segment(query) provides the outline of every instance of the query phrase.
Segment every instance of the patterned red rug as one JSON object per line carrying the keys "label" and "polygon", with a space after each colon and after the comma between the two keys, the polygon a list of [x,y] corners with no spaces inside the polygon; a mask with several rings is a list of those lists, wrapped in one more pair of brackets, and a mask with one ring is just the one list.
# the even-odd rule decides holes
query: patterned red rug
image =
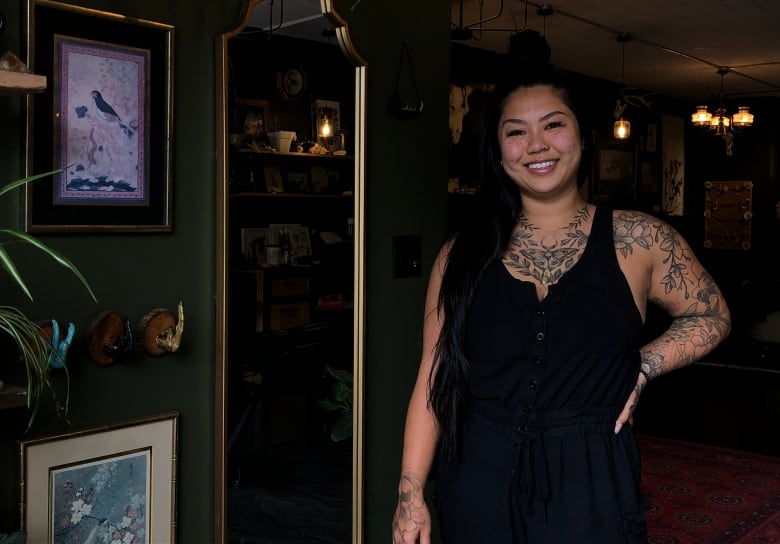
{"label": "patterned red rug", "polygon": [[780,458],[765,456],[688,442],[641,435],[638,438],[642,456],[642,489],[652,503],[646,514],[650,544],[761,544],[780,543]]}

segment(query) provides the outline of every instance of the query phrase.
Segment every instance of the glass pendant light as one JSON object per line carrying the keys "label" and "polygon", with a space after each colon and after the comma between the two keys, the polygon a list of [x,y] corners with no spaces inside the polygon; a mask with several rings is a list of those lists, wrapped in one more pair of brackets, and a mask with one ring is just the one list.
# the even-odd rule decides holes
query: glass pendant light
{"label": "glass pendant light", "polygon": [[712,114],[708,112],[706,105],[697,106],[697,111],[692,114],[691,118],[693,125],[701,128],[705,128],[710,126],[712,119]]}
{"label": "glass pendant light", "polygon": [[732,120],[733,126],[741,128],[748,127],[752,126],[754,117],[749,111],[749,107],[743,106],[739,106],[737,113],[733,115]]}
{"label": "glass pendant light", "polygon": [[627,139],[630,135],[630,122],[625,120],[621,118],[614,123],[613,130],[613,134],[615,138],[620,139]]}
{"label": "glass pendant light", "polygon": [[719,105],[712,115],[707,110],[707,106],[701,105],[697,106],[696,112],[691,115],[691,121],[694,126],[705,128],[708,127],[712,129],[716,135],[724,136],[732,128],[747,128],[753,125],[754,117],[747,106],[739,106],[737,113],[730,117],[728,115],[725,107],[724,90],[724,76],[732,71],[730,67],[718,67],[717,73],[721,79],[720,84]]}
{"label": "glass pendant light", "polygon": [[[623,119],[623,112],[626,106],[619,100],[617,119],[613,126],[613,136],[617,139],[623,140],[630,138],[630,121]],[[622,82],[625,86],[625,43],[631,40],[632,37],[630,33],[622,32],[617,37],[617,41],[622,44]]]}
{"label": "glass pendant light", "polygon": [[320,121],[319,126],[319,135],[324,138],[327,138],[331,136],[332,128],[328,117],[326,113]]}

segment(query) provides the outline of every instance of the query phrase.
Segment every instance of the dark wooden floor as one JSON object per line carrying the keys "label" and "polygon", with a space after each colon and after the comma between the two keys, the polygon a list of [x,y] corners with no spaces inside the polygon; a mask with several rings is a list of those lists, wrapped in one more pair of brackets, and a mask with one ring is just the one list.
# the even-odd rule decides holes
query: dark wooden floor
{"label": "dark wooden floor", "polygon": [[352,541],[352,497],[351,440],[336,443],[326,440],[305,440],[268,447],[261,450],[246,450],[235,455],[234,460],[241,466],[240,478],[231,480],[227,495],[227,544],[346,544]]}

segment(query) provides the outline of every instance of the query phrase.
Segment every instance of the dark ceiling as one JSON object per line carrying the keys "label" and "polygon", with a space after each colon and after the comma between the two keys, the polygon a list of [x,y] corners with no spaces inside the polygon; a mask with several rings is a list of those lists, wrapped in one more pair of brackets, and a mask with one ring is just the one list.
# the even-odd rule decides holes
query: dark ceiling
{"label": "dark ceiling", "polygon": [[[552,5],[515,0],[451,0],[451,22],[454,36],[465,45],[501,53],[506,52],[511,34],[524,29],[536,30],[545,36],[552,50],[551,62],[561,68],[672,96],[706,100],[718,95],[721,85],[718,68],[729,68],[722,81],[726,97],[749,96],[780,96],[780,0],[559,0]],[[328,23],[320,14],[320,0],[276,0],[261,3],[256,7],[250,26],[266,29],[271,23],[277,33],[325,41],[333,39],[322,34]],[[624,44],[616,40],[619,33],[629,33],[633,38]]]}

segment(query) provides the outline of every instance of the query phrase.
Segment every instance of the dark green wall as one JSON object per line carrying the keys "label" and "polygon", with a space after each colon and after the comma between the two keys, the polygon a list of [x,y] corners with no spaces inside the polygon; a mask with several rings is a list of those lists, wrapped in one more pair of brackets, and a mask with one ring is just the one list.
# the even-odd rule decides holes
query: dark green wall
{"label": "dark green wall", "polygon": [[[365,543],[386,542],[396,501],[405,411],[420,357],[423,302],[429,269],[446,231],[446,188],[449,62],[449,4],[444,0],[427,1],[407,0],[385,3],[362,0],[353,11],[349,8],[355,1],[340,2],[347,7],[342,11],[350,21],[355,45],[367,61],[368,87],[366,201],[366,275],[365,440]],[[425,108],[422,116],[412,120],[397,120],[387,114],[387,104],[393,90],[403,40],[408,43]],[[417,234],[422,235],[423,276],[411,279],[392,279],[392,240],[395,235]]]}
{"label": "dark green wall", "polygon": [[[171,410],[181,411],[178,522],[180,542],[210,542],[214,524],[213,475],[214,445],[215,294],[215,116],[214,37],[237,21],[240,0],[71,0],[73,4],[175,25],[174,114],[174,231],[170,234],[77,234],[40,236],[43,240],[66,253],[87,276],[100,301],[94,305],[72,279],[31,256],[25,267],[37,302],[25,306],[33,317],[50,317],[75,323],[82,334],[95,315],[106,308],[116,310],[136,321],[145,311],[158,306],[174,307],[180,297],[185,304],[186,326],[181,351],[158,359],[135,354],[110,367],[99,368],[84,358],[82,341],[77,340],[71,350],[71,421],[74,429]],[[401,0],[390,3],[342,0],[335,7],[351,23],[354,44],[368,62],[367,123],[366,256],[365,479],[365,542],[386,541],[396,497],[404,414],[420,354],[422,304],[429,268],[446,230],[447,104],[449,68],[449,3],[442,1]],[[22,409],[0,413],[0,512],[0,533],[16,528],[12,457],[14,440],[22,436],[26,415]],[[17,178],[23,170],[23,100],[18,97],[0,97],[0,164],[4,165],[1,183]],[[402,41],[408,41],[424,106],[424,115],[412,120],[399,120],[387,115],[387,102],[393,90]],[[392,237],[410,234],[422,235],[423,274],[420,278],[392,279]],[[3,9],[10,28],[0,36],[0,49],[14,49],[23,57],[23,15],[27,2],[16,0]],[[65,431],[67,426],[53,416],[51,406],[45,406],[29,437]],[[0,201],[2,217],[19,227],[19,200]],[[3,294],[13,292],[8,283],[0,283]]]}
{"label": "dark green wall", "polygon": [[[174,230],[169,234],[65,234],[39,237],[69,256],[89,280],[100,302],[94,304],[74,280],[35,255],[20,263],[30,280],[36,303],[23,305],[32,318],[55,318],[61,322],[75,322],[78,331],[69,362],[71,387],[70,400],[72,430],[172,410],[181,411],[179,432],[178,529],[180,542],[210,542],[214,524],[213,466],[214,462],[215,280],[215,121],[214,37],[236,19],[238,2],[225,3],[208,0],[81,0],[72,4],[175,25],[174,112],[173,152]],[[82,336],[95,315],[108,308],[126,315],[134,322],[155,306],[174,308],[180,298],[184,303],[186,323],[182,347],[177,353],[154,359],[136,352],[111,367],[99,367],[86,360]],[[22,435],[27,414],[23,409],[0,412],[0,533],[16,528],[14,469],[11,459],[14,439],[68,431],[66,424],[55,417],[51,403],[45,401],[38,420],[28,435]],[[13,180],[23,171],[23,100],[18,97],[0,97],[2,182]],[[12,49],[25,58],[23,33],[26,2],[14,0],[2,4],[10,29],[0,37],[0,49]],[[5,281],[0,286],[6,304],[17,291]],[[3,213],[3,221],[18,227],[18,213]],[[11,210],[19,201],[12,197],[2,205]],[[53,376],[61,387],[61,376]]]}

